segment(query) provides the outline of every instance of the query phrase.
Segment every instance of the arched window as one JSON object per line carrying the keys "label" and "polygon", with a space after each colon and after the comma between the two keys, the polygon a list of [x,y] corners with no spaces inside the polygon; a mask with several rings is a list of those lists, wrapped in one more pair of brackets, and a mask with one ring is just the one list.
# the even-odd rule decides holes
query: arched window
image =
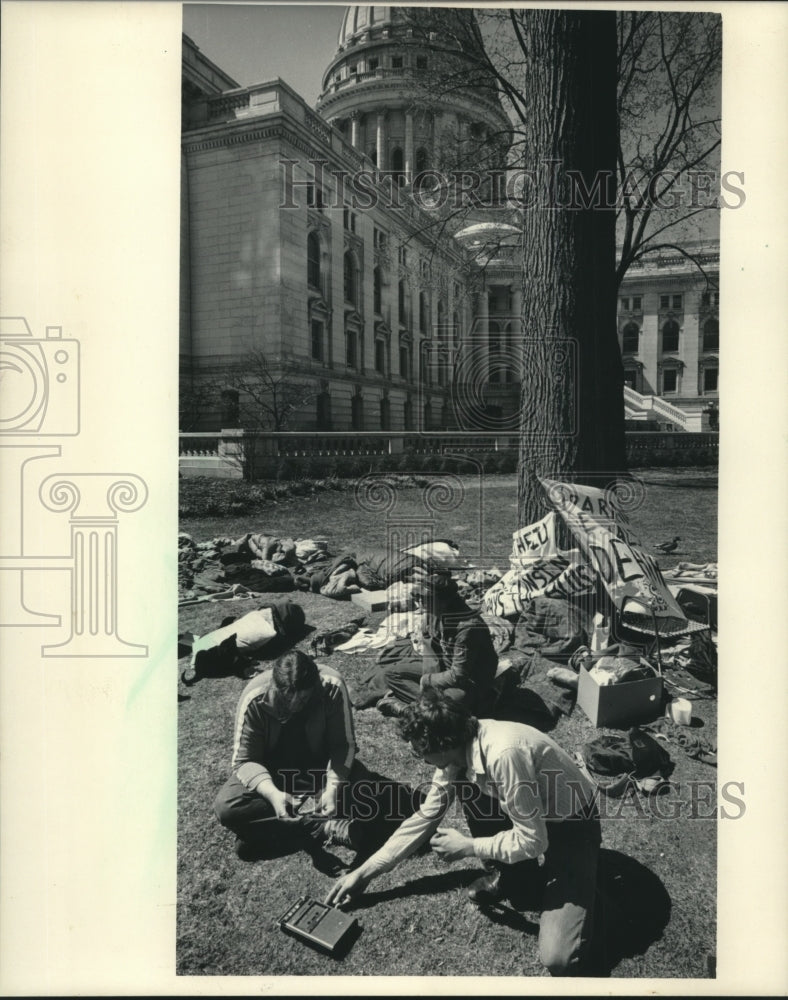
{"label": "arched window", "polygon": [[633,321],[625,325],[623,329],[623,338],[622,349],[623,353],[628,353],[637,354],[639,345],[639,328]]}
{"label": "arched window", "polygon": [[703,326],[703,351],[715,351],[719,350],[719,324],[717,320],[709,318]]}
{"label": "arched window", "polygon": [[382,279],[380,267],[375,267],[373,273],[374,295],[374,312],[377,314],[381,314],[382,310]]}
{"label": "arched window", "polygon": [[307,272],[308,284],[311,288],[320,290],[321,286],[321,252],[319,236],[316,231],[309,231],[307,238]]}
{"label": "arched window", "polygon": [[662,348],[663,352],[675,352],[679,350],[679,324],[674,320],[667,320],[663,326],[662,331]]}
{"label": "arched window", "polygon": [[352,252],[349,251],[344,254],[344,297],[346,302],[356,306],[358,305],[357,298],[358,293],[357,266],[355,258]]}

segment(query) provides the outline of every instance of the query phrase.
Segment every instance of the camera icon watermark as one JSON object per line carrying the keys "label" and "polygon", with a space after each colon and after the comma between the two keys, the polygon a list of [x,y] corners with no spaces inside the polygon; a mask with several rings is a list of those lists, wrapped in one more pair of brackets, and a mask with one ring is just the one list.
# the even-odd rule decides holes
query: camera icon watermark
{"label": "camera icon watermark", "polygon": [[79,397],[79,341],[62,337],[62,327],[47,326],[45,339],[34,337],[26,320],[22,317],[2,318],[0,329],[0,434],[7,435],[69,436],[78,435],[80,428]]}
{"label": "camera icon watermark", "polygon": [[[41,477],[40,462],[61,457],[61,445],[51,439],[80,435],[80,346],[77,340],[63,337],[61,326],[47,326],[45,338],[35,338],[25,317],[0,317],[0,442],[4,475],[9,487],[0,510],[0,579],[4,596],[0,627],[66,627],[69,633],[63,640],[40,647],[43,657],[110,657],[147,656],[146,645],[127,642],[118,635],[119,515],[139,510],[147,501],[148,487],[140,477],[129,473],[67,471]],[[47,572],[52,583],[68,580],[69,611],[65,617],[31,608],[29,593],[39,595],[40,589],[27,586],[31,574]],[[40,519],[41,508],[55,513],[68,512],[70,541],[67,552],[52,538],[44,540],[44,519]]]}

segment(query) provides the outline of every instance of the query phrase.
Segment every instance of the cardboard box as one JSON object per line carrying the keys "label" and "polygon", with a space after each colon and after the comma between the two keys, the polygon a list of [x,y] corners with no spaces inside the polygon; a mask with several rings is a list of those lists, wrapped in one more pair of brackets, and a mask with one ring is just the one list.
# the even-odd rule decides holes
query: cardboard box
{"label": "cardboard box", "polygon": [[594,726],[618,726],[625,727],[652,720],[662,713],[664,683],[661,676],[616,684],[600,686],[585,668],[581,666],[579,674],[577,702]]}
{"label": "cardboard box", "polygon": [[386,609],[388,604],[386,590],[371,591],[363,590],[361,592],[351,594],[351,601],[361,607],[366,611],[373,612]]}

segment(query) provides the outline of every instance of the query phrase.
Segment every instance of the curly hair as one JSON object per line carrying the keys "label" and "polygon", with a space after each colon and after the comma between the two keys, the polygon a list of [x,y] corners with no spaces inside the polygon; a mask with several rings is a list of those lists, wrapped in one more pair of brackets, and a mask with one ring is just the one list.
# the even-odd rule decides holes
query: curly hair
{"label": "curly hair", "polygon": [[454,749],[467,743],[475,736],[478,730],[478,720],[461,704],[432,689],[427,689],[416,703],[407,707],[399,721],[399,728],[402,738],[412,743],[417,753],[421,754]]}

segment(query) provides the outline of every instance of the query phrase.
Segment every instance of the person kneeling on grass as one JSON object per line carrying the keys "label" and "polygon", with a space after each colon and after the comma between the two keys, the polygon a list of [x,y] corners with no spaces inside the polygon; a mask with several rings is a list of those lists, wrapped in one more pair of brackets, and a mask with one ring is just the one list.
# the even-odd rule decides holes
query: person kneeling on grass
{"label": "person kneeling on grass", "polygon": [[[293,650],[281,656],[272,667],[253,678],[243,691],[236,713],[232,775],[217,794],[214,810],[221,824],[236,834],[236,853],[246,861],[296,843],[304,847],[332,843],[367,853],[382,843],[395,827],[418,807],[418,798],[406,787],[380,778],[368,771],[355,759],[356,747],[350,703],[345,683],[337,672],[317,664],[303,652]],[[298,813],[305,800],[311,800],[309,812]],[[364,805],[351,817],[351,803]]]}
{"label": "person kneeling on grass", "polygon": [[[494,903],[518,888],[517,883],[537,876],[543,884],[539,945],[541,959],[552,975],[579,975],[587,954],[592,924],[601,833],[592,784],[568,754],[548,736],[524,724],[474,718],[462,705],[435,692],[425,692],[417,703],[409,707],[399,721],[401,734],[416,755],[437,768],[424,803],[367,862],[334,883],[325,902],[340,905],[355,900],[375,877],[392,869],[429,840],[432,850],[448,863],[472,856],[481,859],[488,873],[470,886],[469,897],[480,905]],[[472,836],[439,825],[453,799],[459,793]],[[535,861],[545,855],[541,869]]]}

